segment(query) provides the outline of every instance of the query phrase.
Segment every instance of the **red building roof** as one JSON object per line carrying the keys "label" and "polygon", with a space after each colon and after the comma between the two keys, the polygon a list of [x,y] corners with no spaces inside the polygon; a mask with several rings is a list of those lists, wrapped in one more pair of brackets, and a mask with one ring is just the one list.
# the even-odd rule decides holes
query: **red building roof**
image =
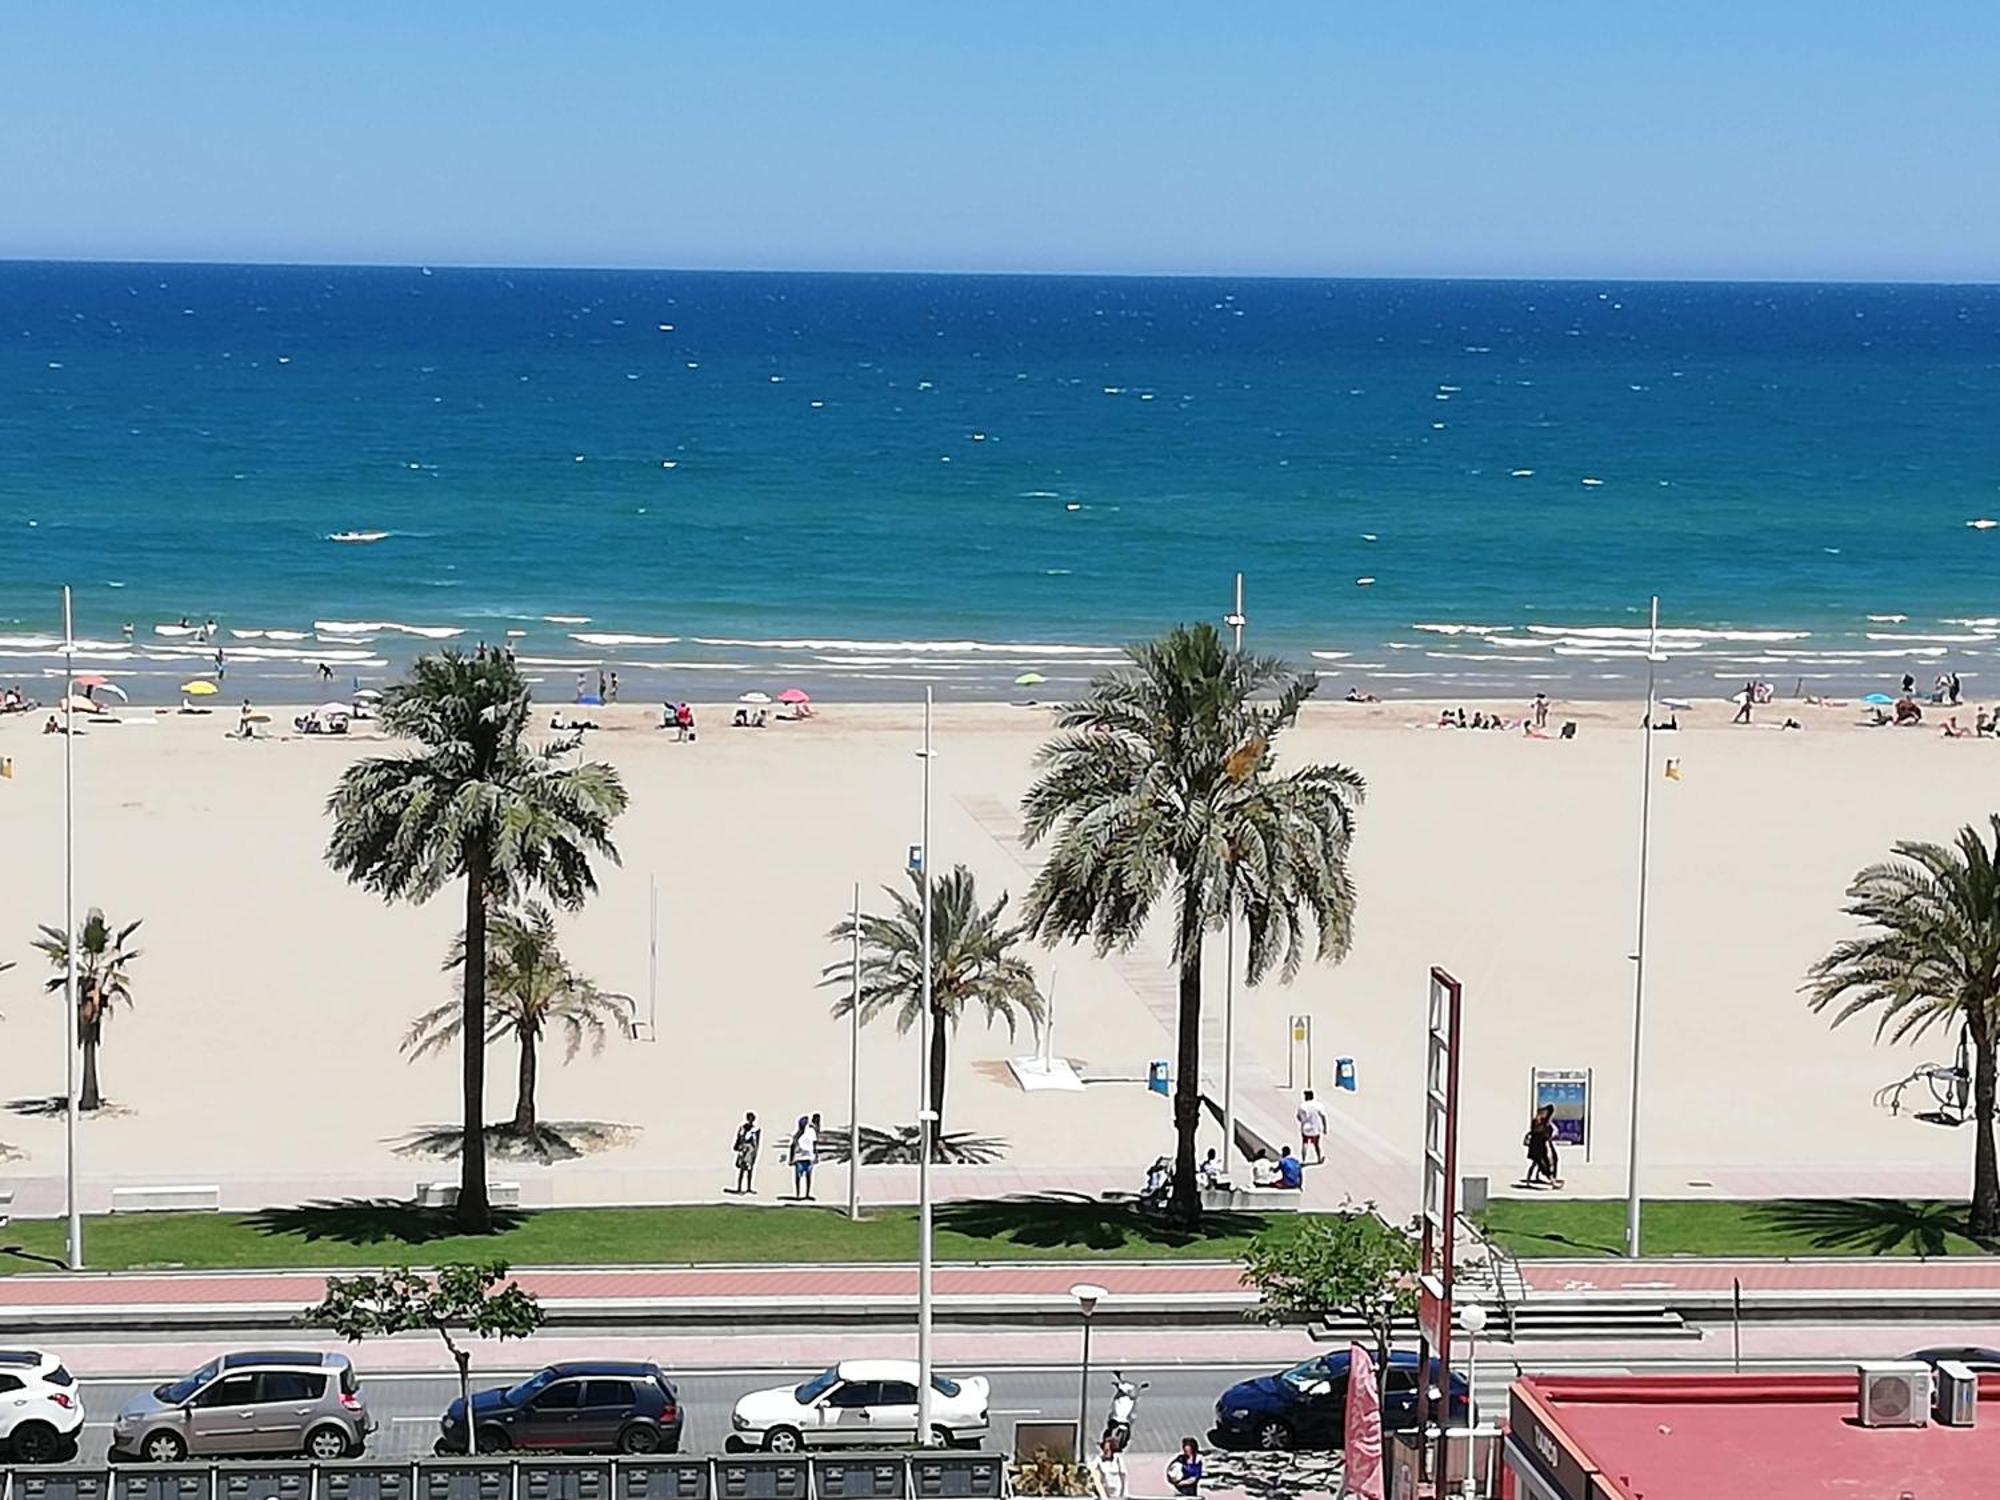
{"label": "red building roof", "polygon": [[[1936,1500],[2000,1493],[2000,1379],[1983,1379],[1974,1427],[1867,1428],[1857,1422],[1858,1379],[1855,1375],[1725,1376],[1529,1377],[1514,1383],[1509,1450],[1524,1452],[1564,1500],[1709,1500],[1739,1496],[1767,1500],[1820,1500],[1824,1497]],[[1534,1490],[1517,1484],[1515,1493],[1524,1499]]]}

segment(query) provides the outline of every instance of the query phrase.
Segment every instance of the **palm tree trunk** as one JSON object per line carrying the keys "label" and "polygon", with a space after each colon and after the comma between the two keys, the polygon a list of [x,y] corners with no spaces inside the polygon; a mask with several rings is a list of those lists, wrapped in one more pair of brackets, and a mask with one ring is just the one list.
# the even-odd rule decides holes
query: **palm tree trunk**
{"label": "palm tree trunk", "polygon": [[1996,1092],[1996,1037],[1988,1027],[1978,1027],[1973,1037],[1976,1055],[1974,1084],[1975,1162],[1969,1229],[1970,1237],[1988,1243],[2000,1237],[2000,1157],[1996,1157],[1995,1130]]}
{"label": "palm tree trunk", "polygon": [[944,1131],[944,1111],[946,1087],[948,1042],[946,1020],[942,1011],[934,1009],[931,1020],[930,1053],[928,1061],[930,1106],[935,1116],[931,1124],[931,1158],[934,1163],[940,1159],[940,1144]]}
{"label": "palm tree trunk", "polygon": [[486,1032],[486,982],[487,862],[484,849],[474,845],[466,850],[466,902],[462,1004],[462,1054],[463,1114],[460,1185],[455,1220],[461,1232],[483,1234],[493,1229],[488,1194],[483,1109]]}
{"label": "palm tree trunk", "polygon": [[1172,1188],[1166,1212],[1169,1222],[1190,1227],[1200,1224],[1201,1206],[1197,1180],[1196,1145],[1201,1108],[1200,1059],[1202,933],[1200,892],[1191,881],[1182,898],[1181,931],[1188,946],[1180,963],[1176,1082],[1173,1111],[1177,1142]]}
{"label": "palm tree trunk", "polygon": [[98,1054],[101,1028],[94,1024],[81,1027],[82,1079],[78,1108],[84,1111],[95,1111],[102,1106],[98,1064]]}
{"label": "palm tree trunk", "polygon": [[524,1028],[519,1031],[520,1054],[518,1070],[517,1099],[512,1129],[517,1136],[532,1140],[538,1133],[539,1126],[536,1105],[536,1091],[538,1067],[538,1039],[532,1030]]}

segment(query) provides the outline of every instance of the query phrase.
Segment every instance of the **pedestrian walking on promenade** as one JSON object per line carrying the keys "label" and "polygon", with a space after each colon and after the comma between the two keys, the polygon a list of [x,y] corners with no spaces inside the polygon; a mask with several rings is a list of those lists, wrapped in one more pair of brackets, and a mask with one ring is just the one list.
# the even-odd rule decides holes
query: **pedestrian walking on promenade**
{"label": "pedestrian walking on promenade", "polygon": [[1324,1157],[1322,1141],[1327,1129],[1327,1120],[1324,1110],[1315,1100],[1314,1091],[1306,1089],[1296,1115],[1301,1139],[1300,1160],[1304,1162],[1309,1151],[1314,1162],[1323,1163]]}

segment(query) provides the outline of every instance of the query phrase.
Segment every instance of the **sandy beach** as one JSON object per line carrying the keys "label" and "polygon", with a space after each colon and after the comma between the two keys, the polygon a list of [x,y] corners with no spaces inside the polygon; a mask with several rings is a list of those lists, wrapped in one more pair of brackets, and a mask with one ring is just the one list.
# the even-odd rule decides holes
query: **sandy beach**
{"label": "sandy beach", "polygon": [[[451,1167],[398,1153],[412,1132],[453,1122],[455,1064],[398,1055],[408,1019],[449,994],[440,964],[458,916],[455,892],[421,908],[387,907],[326,868],[324,798],[349,758],[390,748],[373,735],[233,741],[228,706],[207,718],[133,711],[77,740],[78,905],[142,920],[133,1007],[108,1022],[101,1067],[111,1111],[82,1125],[85,1180],[308,1184],[317,1197],[451,1176]],[[1573,1192],[1623,1189],[1640,767],[1638,704],[1556,705],[1552,722],[1577,721],[1574,741],[1432,729],[1436,705],[1315,703],[1279,747],[1286,761],[1345,760],[1370,784],[1353,861],[1361,901],[1352,957],[1239,995],[1239,1046],[1247,1067],[1283,1081],[1288,1014],[1312,1016],[1317,1082],[1347,1131],[1415,1158],[1426,968],[1445,964],[1466,984],[1465,1164],[1503,1183],[1517,1177],[1533,1067],[1592,1070],[1592,1147],[1564,1163]],[[918,708],[840,705],[810,721],[742,731],[711,706],[692,745],[657,730],[657,708],[596,708],[586,753],[617,765],[633,796],[599,900],[563,923],[568,952],[588,973],[648,1009],[648,889],[657,881],[661,921],[656,1042],[614,1040],[601,1056],[543,1059],[543,1117],[627,1127],[610,1148],[555,1168],[563,1199],[714,1196],[723,1187],[733,1122],[754,1108],[774,1135],[799,1112],[846,1118],[847,1034],[817,982],[855,881],[872,902],[919,835]],[[1849,876],[1900,837],[1943,838],[1990,811],[2000,744],[1854,726],[1858,709],[1778,705],[1737,729],[1726,704],[1699,704],[1656,743],[1681,774],[1655,783],[1645,1182],[1656,1193],[1699,1193],[1770,1177],[1833,1193],[1890,1180],[1947,1190],[1969,1173],[1970,1135],[1889,1116],[1871,1096],[1923,1060],[1949,1060],[1956,1036],[1878,1047],[1866,1022],[1831,1031],[1796,993],[1806,965],[1849,927],[1838,908]],[[34,713],[0,720],[0,816],[9,856],[0,868],[0,961],[0,1100],[41,1099],[61,1091],[60,1012],[30,938],[62,912],[62,749]],[[1171,1140],[1168,1104],[1135,1083],[1098,1083],[1082,1094],[1022,1093],[1003,1063],[1034,1045],[968,1020],[954,1043],[947,1127],[1003,1140],[1010,1167],[1137,1172]],[[936,714],[935,863],[970,865],[988,897],[1028,886],[1015,809],[1050,718],[1035,706],[941,703]],[[1068,948],[1036,958],[1056,997],[1055,1049],[1093,1075],[1134,1078],[1173,1049],[1146,987],[1167,970],[1159,935],[1121,964]],[[916,1079],[915,1046],[882,1020],[866,1030],[860,1055],[863,1121],[906,1119]],[[62,1123],[20,1111],[0,1113],[0,1182],[61,1173]],[[514,1052],[493,1050],[488,1110],[503,1119],[513,1103]],[[1209,1069],[1219,1071],[1223,944],[1212,944]],[[1330,1089],[1335,1057],[1355,1059],[1357,1091]],[[1289,1101],[1266,1086],[1255,1107],[1288,1116]],[[1791,712],[1805,732],[1768,728]]]}

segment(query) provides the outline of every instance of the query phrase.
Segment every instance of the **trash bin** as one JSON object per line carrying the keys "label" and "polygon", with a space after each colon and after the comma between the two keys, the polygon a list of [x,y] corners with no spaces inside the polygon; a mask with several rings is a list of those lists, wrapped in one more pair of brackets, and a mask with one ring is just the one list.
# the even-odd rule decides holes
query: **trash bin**
{"label": "trash bin", "polygon": [[1169,1064],[1163,1060],[1156,1060],[1150,1063],[1148,1073],[1148,1087],[1151,1092],[1164,1096],[1169,1093]]}
{"label": "trash bin", "polygon": [[1357,1090],[1357,1080],[1354,1060],[1350,1057],[1336,1058],[1334,1083],[1336,1088],[1344,1089],[1351,1092]]}

